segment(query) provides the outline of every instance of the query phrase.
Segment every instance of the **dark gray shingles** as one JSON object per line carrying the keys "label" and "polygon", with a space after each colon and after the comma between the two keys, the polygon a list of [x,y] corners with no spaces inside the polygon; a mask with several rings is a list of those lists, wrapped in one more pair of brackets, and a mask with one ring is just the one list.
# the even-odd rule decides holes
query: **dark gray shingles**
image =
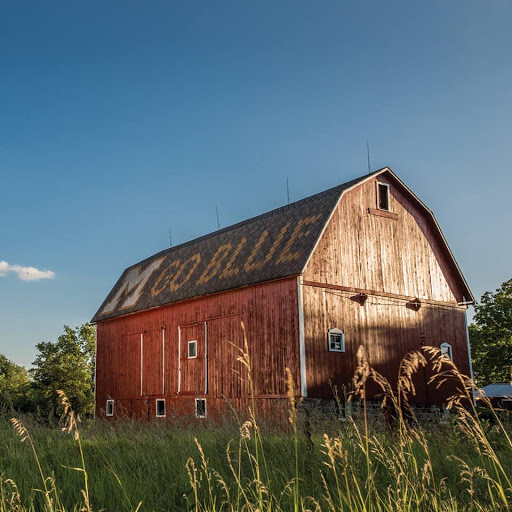
{"label": "dark gray shingles", "polygon": [[[240,287],[300,274],[304,267],[330,215],[343,191],[369,177],[365,175],[359,178],[312,196],[203,236],[175,247],[160,252],[126,269],[92,320],[96,322],[125,314]],[[129,281],[135,285],[138,276],[156,266],[142,288],[130,287]],[[218,265],[213,260],[220,255],[224,255]]]}

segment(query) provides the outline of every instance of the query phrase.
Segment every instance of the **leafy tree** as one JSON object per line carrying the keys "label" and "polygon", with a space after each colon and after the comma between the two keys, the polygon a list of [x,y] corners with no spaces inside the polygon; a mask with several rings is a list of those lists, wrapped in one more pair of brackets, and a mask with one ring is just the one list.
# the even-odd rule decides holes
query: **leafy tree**
{"label": "leafy tree", "polygon": [[74,410],[82,415],[91,415],[94,410],[94,367],[95,345],[95,328],[87,323],[74,329],[64,325],[64,334],[58,337],[57,342],[43,342],[36,345],[39,352],[33,364],[34,368],[31,372],[35,388],[41,397],[40,407],[48,413],[56,413],[59,406],[56,391],[61,390],[66,394]]}
{"label": "leafy tree", "polygon": [[469,327],[475,381],[480,387],[492,383],[509,382],[512,378],[511,374],[512,368],[512,278],[502,284],[495,293],[487,292],[481,297],[481,301],[475,305],[475,311],[474,322]]}
{"label": "leafy tree", "polygon": [[8,359],[4,355],[0,354],[0,408],[8,408],[23,409],[26,405],[30,382],[27,370],[22,366],[16,364]]}

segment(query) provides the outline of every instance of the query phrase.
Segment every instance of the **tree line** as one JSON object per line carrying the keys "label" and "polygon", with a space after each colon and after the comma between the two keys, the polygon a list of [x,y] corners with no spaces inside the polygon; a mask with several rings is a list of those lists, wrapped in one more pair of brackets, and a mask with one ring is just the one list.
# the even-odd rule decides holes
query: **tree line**
{"label": "tree line", "polygon": [[51,418],[58,415],[60,406],[56,391],[61,389],[66,394],[74,409],[83,416],[91,416],[94,411],[94,385],[95,349],[96,339],[94,326],[87,323],[74,329],[64,325],[64,333],[54,342],[42,342],[36,345],[38,353],[32,368],[28,370],[22,366],[16,364],[0,354],[0,409],[15,409],[21,412],[31,412],[42,418]]}
{"label": "tree line", "polygon": [[[0,354],[0,409],[15,409],[22,412],[27,412],[50,418],[58,414],[59,404],[55,390],[63,390],[74,409],[83,416],[92,416],[94,410],[95,327],[87,323],[74,329],[64,325],[64,333],[58,337],[57,342],[43,342],[36,345],[38,353],[30,371],[16,364]],[[494,293],[486,292],[475,305],[475,315],[469,329],[475,383],[481,387],[491,383],[512,382],[512,278],[502,284]]]}

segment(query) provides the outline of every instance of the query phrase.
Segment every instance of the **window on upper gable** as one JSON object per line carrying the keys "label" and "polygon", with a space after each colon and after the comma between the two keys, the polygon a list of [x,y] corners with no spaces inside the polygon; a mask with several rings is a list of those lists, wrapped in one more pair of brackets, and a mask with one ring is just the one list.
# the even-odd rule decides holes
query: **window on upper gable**
{"label": "window on upper gable", "polygon": [[381,210],[389,211],[389,185],[385,183],[376,182],[377,198],[377,208]]}

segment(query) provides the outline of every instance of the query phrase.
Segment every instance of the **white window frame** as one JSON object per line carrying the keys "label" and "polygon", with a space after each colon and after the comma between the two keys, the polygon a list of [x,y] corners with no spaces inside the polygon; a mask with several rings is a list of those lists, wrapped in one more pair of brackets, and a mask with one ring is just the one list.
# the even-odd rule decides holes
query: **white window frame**
{"label": "white window frame", "polygon": [[[207,416],[207,402],[206,398],[196,398],[195,401],[195,414],[196,418],[206,418]],[[199,415],[198,412],[198,403],[199,401],[203,401],[204,403],[204,413],[203,415]]]}
{"label": "white window frame", "polygon": [[445,343],[441,343],[440,348],[442,358],[443,357],[448,357],[452,362],[453,360],[453,353],[451,344],[444,342]]}
{"label": "white window frame", "polygon": [[[106,416],[110,417],[114,416],[114,407],[115,407],[113,399],[108,399],[106,402],[106,407],[105,412]],[[111,404],[112,408],[111,413],[107,412],[109,411],[109,404]]]}
{"label": "white window frame", "polygon": [[[329,329],[327,334],[328,350],[329,352],[333,352],[344,353],[345,351],[345,338],[344,333],[341,329],[337,328],[333,328]],[[336,335],[341,337],[341,347],[342,348],[338,349],[331,348],[331,335]]]}
{"label": "white window frame", "polygon": [[[376,195],[377,209],[384,211],[390,211],[390,188],[389,184],[377,181],[376,182]],[[381,186],[385,187],[386,191],[387,201],[387,208],[381,208],[380,205],[380,196],[381,198],[380,190],[379,186]]]}
{"label": "white window frame", "polygon": [[[155,402],[155,411],[156,417],[166,417],[166,400],[164,399],[156,399]],[[158,405],[159,403],[163,403],[163,414],[159,414],[158,411]]]}
{"label": "white window frame", "polygon": [[[197,358],[197,348],[198,344],[197,340],[190,340],[192,341],[188,341],[187,348],[187,359],[192,359]],[[194,356],[190,356],[190,350],[191,344],[194,344],[195,346],[195,354]]]}

